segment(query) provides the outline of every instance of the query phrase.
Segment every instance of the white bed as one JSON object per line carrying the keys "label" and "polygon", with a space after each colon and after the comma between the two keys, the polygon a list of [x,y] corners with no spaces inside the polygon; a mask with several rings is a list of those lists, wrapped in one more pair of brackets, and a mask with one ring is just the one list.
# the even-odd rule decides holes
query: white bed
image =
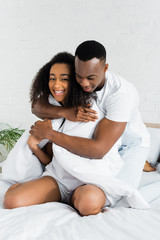
{"label": "white bed", "polygon": [[[139,210],[131,208],[118,207],[112,208],[106,208],[103,213],[99,213],[98,215],[83,217],[79,216],[75,210],[69,206],[61,203],[48,203],[40,205],[25,207],[9,210],[3,208],[3,197],[5,192],[10,185],[8,182],[0,181],[0,240],[48,240],[52,239],[57,240],[78,240],[82,239],[91,240],[152,240],[150,239],[159,240],[160,238],[160,174],[157,170],[156,172],[143,172],[143,174],[139,190],[143,197],[148,201],[151,206],[151,208],[147,210]],[[158,134],[155,138],[156,130],[150,129],[152,135],[150,140],[159,141],[158,143],[156,151],[160,151],[160,130],[158,129]],[[155,146],[152,147],[151,151],[155,153]],[[151,159],[151,163],[155,163],[155,159]],[[159,140],[157,138],[158,135]]]}

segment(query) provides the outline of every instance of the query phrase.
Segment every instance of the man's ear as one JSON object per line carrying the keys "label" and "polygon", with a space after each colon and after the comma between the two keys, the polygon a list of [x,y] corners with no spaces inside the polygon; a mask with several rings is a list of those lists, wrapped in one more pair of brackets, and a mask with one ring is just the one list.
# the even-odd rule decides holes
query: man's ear
{"label": "man's ear", "polygon": [[108,62],[106,65],[105,63],[104,71],[105,73],[108,69],[109,65]]}

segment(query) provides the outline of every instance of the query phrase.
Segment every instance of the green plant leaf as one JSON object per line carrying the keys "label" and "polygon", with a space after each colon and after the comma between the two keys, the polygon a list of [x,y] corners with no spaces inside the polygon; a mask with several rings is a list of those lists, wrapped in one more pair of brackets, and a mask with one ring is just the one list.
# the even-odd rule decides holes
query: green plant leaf
{"label": "green plant leaf", "polygon": [[0,133],[0,144],[4,146],[8,152],[9,151],[10,151],[14,146],[17,141],[21,136],[24,132],[26,130],[17,128],[13,128],[9,127],[11,128],[1,130]]}

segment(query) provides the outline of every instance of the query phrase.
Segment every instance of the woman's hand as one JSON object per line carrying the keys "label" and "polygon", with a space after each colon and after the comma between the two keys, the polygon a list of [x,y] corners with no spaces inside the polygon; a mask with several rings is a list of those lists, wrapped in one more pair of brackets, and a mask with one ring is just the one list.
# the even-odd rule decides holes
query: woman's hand
{"label": "woman's hand", "polygon": [[40,141],[35,137],[32,135],[30,135],[28,139],[27,143],[29,147],[33,152],[38,149],[38,145]]}
{"label": "woman's hand", "polygon": [[41,140],[38,140],[35,136],[31,135],[30,135],[27,142],[29,147],[33,153],[43,165],[46,165],[50,163],[52,159],[53,155],[52,149],[52,145],[51,143],[47,143],[43,149],[40,149],[38,146],[38,145],[40,141]]}
{"label": "woman's hand", "polygon": [[97,112],[89,108],[89,106],[87,107],[78,107],[77,109],[73,108],[69,108],[65,109],[65,115],[64,117],[69,120],[72,121],[78,121],[83,122],[96,121],[98,119]]}

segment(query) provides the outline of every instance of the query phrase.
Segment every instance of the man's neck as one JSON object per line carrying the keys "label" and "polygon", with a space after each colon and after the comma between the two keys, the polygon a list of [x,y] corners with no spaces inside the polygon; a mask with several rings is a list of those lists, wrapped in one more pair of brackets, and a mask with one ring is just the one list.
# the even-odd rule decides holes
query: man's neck
{"label": "man's neck", "polygon": [[106,80],[106,78],[104,78],[104,79],[100,85],[95,89],[95,92],[99,91],[104,87]]}

